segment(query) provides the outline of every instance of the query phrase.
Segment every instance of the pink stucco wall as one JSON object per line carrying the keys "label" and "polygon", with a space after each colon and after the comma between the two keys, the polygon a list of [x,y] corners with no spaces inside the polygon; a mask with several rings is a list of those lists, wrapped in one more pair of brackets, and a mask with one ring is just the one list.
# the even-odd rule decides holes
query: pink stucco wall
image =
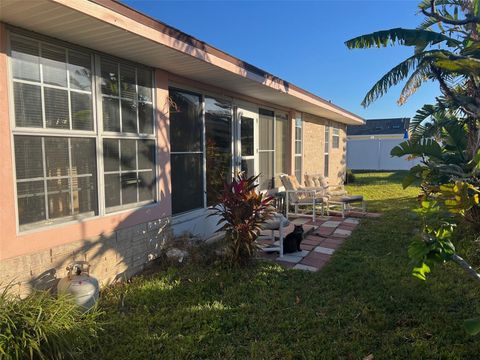
{"label": "pink stucco wall", "polygon": [[35,252],[84,239],[91,238],[140,223],[171,216],[170,158],[168,108],[168,74],[160,70],[155,71],[156,85],[156,101],[157,145],[158,180],[157,185],[158,203],[154,205],[104,216],[81,220],[51,227],[41,227],[37,230],[21,233],[17,230],[16,207],[14,189],[13,149],[10,122],[11,110],[9,104],[8,61],[6,51],[6,32],[5,25],[0,22],[0,167],[1,171],[0,182],[0,260]]}

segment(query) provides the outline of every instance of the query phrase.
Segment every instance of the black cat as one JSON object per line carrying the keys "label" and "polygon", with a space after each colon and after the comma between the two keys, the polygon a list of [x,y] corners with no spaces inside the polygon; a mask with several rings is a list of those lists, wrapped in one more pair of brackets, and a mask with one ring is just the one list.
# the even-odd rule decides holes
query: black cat
{"label": "black cat", "polygon": [[303,240],[304,229],[303,229],[302,225],[294,225],[294,229],[290,234],[286,235],[283,241],[283,252],[286,253],[290,253],[297,252],[301,251],[300,245],[302,240]]}

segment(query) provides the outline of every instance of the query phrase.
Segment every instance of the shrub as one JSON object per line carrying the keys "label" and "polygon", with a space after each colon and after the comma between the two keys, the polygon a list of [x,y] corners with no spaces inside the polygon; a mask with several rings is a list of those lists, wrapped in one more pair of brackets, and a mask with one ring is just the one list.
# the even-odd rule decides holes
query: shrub
{"label": "shrub", "polygon": [[240,173],[229,183],[225,182],[223,190],[218,198],[219,204],[215,208],[211,216],[215,215],[221,217],[217,225],[222,225],[216,232],[224,231],[227,245],[227,256],[232,265],[243,265],[247,263],[254,253],[257,248],[256,240],[261,229],[260,226],[270,215],[273,210],[272,204],[273,198],[257,192],[255,189],[258,176],[246,177],[245,173]]}
{"label": "shrub", "polygon": [[98,308],[94,308],[86,313],[82,313],[82,309],[77,306],[71,297],[64,296],[56,298],[46,291],[36,291],[23,300],[14,297],[8,294],[9,287],[0,294],[0,358],[5,360],[16,359],[70,359],[81,357],[82,351],[95,344],[100,327],[98,319],[101,313]]}

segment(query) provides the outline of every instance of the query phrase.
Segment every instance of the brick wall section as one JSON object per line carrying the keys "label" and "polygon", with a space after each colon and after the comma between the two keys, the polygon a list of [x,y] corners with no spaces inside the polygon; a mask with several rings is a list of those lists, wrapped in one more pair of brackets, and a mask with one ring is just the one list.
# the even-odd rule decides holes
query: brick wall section
{"label": "brick wall section", "polygon": [[[325,125],[329,124],[333,126],[334,122],[326,120],[316,116],[308,114],[303,114],[303,174],[319,174],[323,175],[324,171],[324,163],[325,129]],[[343,183],[344,176],[346,168],[346,125],[337,123],[340,129],[340,143],[338,149],[332,149],[332,142],[333,128],[330,129],[329,173],[329,179],[331,184]]]}
{"label": "brick wall section", "polygon": [[127,278],[143,270],[148,262],[158,257],[163,247],[171,236],[170,218],[164,218],[117,230],[109,234],[103,234],[93,239],[88,239],[55,247],[34,253],[20,256],[0,261],[0,289],[8,284],[12,285],[11,293],[24,297],[34,288],[42,289],[54,287],[60,278],[66,276],[66,267],[74,261],[88,261],[91,266],[90,271],[91,275],[97,278],[102,286]]}

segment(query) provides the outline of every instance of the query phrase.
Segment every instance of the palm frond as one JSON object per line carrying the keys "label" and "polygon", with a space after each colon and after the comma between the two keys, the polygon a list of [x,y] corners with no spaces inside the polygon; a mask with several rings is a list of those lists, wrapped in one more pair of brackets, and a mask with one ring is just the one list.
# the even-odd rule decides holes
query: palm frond
{"label": "palm frond", "polygon": [[389,88],[396,85],[407,78],[412,70],[418,67],[419,64],[423,61],[427,62],[431,59],[434,60],[441,57],[446,59],[445,50],[429,50],[431,51],[426,51],[420,54],[415,54],[394,67],[389,71],[378,81],[377,81],[367,93],[364,98],[361,105],[365,108],[387,92]]}
{"label": "palm frond", "polygon": [[409,78],[405,84],[401,92],[400,97],[397,102],[399,105],[403,105],[412,94],[414,94],[423,83],[431,78],[431,71],[430,62],[423,59],[418,65]]}
{"label": "palm frond", "polygon": [[423,45],[427,46],[441,43],[445,43],[449,47],[456,47],[462,44],[461,42],[455,39],[440,33],[422,29],[414,29],[392,28],[394,29],[385,30],[363,35],[346,41],[345,44],[349,49],[360,48],[385,47],[397,44],[407,46],[414,46]]}

